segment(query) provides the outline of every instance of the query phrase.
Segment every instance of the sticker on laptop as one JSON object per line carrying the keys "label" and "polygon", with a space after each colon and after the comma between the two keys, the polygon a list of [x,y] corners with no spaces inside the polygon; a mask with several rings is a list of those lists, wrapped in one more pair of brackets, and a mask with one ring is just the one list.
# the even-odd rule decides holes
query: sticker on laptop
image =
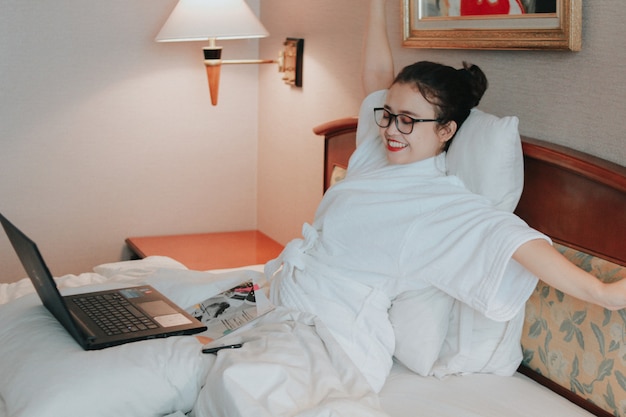
{"label": "sticker on laptop", "polygon": [[136,289],[128,288],[130,289],[124,289],[120,290],[120,292],[125,298],[130,299],[142,297],[142,292],[141,292]]}

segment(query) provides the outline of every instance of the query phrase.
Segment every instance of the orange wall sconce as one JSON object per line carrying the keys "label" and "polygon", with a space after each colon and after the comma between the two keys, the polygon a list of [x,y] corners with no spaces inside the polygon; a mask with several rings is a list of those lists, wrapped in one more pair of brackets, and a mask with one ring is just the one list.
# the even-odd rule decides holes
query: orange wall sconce
{"label": "orange wall sconce", "polygon": [[284,49],[280,51],[277,59],[221,60],[222,48],[216,44],[216,40],[242,39],[267,37],[269,33],[244,0],[179,0],[169,17],[156,37],[156,42],[208,41],[208,46],[203,48],[204,58],[212,105],[217,105],[221,67],[224,64],[261,64],[276,63],[280,72],[284,73],[283,79],[287,84],[302,87],[302,71],[303,39],[287,38],[284,44]]}

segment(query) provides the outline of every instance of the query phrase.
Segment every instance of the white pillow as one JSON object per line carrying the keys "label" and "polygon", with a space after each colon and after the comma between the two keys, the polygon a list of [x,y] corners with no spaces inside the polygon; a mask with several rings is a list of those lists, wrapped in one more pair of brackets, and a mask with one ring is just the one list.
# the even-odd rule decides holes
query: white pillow
{"label": "white pillow", "polygon": [[434,375],[440,378],[450,375],[473,373],[490,373],[506,376],[512,375],[518,367],[522,358],[520,338],[523,324],[523,309],[513,320],[506,322],[498,322],[491,320],[439,290],[432,288],[424,290],[405,292],[395,299],[389,312],[394,331],[396,344],[394,356],[409,369],[422,376]]}
{"label": "white pillow", "polygon": [[500,118],[477,109],[473,109],[467,119],[457,133],[451,144],[446,156],[448,173],[459,177],[470,190],[486,197],[493,202],[496,207],[506,211],[513,212],[518,202],[522,192],[524,175],[523,170],[523,156],[520,136],[518,130],[519,119],[514,116]]}
{"label": "white pillow", "polygon": [[394,356],[408,368],[420,375],[426,376],[430,374],[435,363],[438,358],[447,335],[451,312],[456,299],[433,287],[422,290],[409,291],[401,294],[392,302],[392,306],[389,311],[389,317],[393,327],[396,341]]}
{"label": "white pillow", "polygon": [[[473,109],[452,142],[446,156],[448,173],[459,177],[470,190],[489,199],[497,208],[512,212],[515,208],[521,195],[523,186],[523,157],[520,136],[518,130],[519,119],[514,116],[500,118],[477,109]],[[387,90],[379,90],[367,96],[360,107],[357,141],[372,134],[377,135],[379,129],[374,120],[373,109],[384,105]]]}
{"label": "white pillow", "polygon": [[497,322],[487,318],[478,312],[457,301],[453,308],[454,313],[450,315],[450,321],[448,325],[448,333],[445,338],[439,357],[433,368],[433,374],[438,377],[444,377],[451,374],[488,373],[504,376],[510,376],[514,374],[522,361],[522,352],[520,340],[523,326],[524,314],[523,308],[512,320],[505,322]]}

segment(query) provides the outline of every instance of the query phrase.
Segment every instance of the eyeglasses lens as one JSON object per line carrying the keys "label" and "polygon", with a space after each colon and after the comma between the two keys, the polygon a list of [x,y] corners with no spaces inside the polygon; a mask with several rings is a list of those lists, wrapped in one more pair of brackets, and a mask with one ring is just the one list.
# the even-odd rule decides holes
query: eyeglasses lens
{"label": "eyeglasses lens", "polygon": [[[396,127],[400,133],[406,134],[410,134],[413,129],[414,121],[407,116],[403,115],[396,115],[391,113],[385,109],[380,109],[376,108],[378,109],[374,109],[375,121],[378,126],[382,128],[386,128],[390,126],[391,122],[395,119],[395,123]],[[405,118],[410,120],[404,120]]]}

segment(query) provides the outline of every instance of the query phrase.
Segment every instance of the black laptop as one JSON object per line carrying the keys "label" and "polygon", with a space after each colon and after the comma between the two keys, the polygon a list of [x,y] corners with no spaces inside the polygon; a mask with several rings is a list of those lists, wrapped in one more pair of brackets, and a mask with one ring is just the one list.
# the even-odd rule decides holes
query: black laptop
{"label": "black laptop", "polygon": [[0,220],[16,252],[44,305],[85,350],[94,350],[136,341],[170,336],[195,334],[207,330],[204,325],[150,286],[141,286],[112,290],[86,293],[63,297],[58,290],[56,284],[35,243],[0,214]]}

